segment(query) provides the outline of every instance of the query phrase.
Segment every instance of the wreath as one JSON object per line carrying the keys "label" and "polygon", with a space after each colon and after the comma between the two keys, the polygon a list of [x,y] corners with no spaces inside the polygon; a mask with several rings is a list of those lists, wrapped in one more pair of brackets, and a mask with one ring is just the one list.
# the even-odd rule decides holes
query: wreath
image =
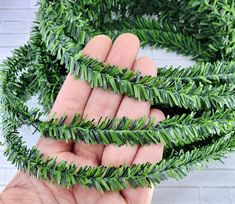
{"label": "wreath", "polygon": [[[36,20],[28,43],[15,50],[13,56],[6,59],[2,65],[1,78],[2,133],[5,139],[5,156],[19,169],[40,179],[50,180],[54,183],[68,187],[78,184],[85,187],[93,187],[100,191],[118,191],[126,188],[149,187],[169,178],[181,179],[192,169],[203,166],[212,160],[220,160],[226,154],[235,150],[235,60],[235,16],[233,0],[192,0],[188,1],[156,0],[151,1],[139,0],[40,0]],[[76,114],[70,124],[64,124],[66,116],[59,119],[52,116],[48,121],[43,121],[41,117],[49,112],[64,80],[69,72],[76,79],[86,80],[92,88],[98,87],[137,99],[151,102],[152,106],[163,109],[168,116],[165,120],[155,125],[152,119],[143,118],[132,120],[125,118],[103,119],[96,123],[83,118]],[[165,147],[163,160],[157,164],[147,163],[128,166],[123,165],[119,167],[91,166],[77,166],[73,164],[68,164],[64,161],[58,162],[53,158],[43,155],[36,147],[28,148],[17,130],[23,126],[34,127],[42,136],[57,140],[84,142],[88,144],[143,145],[162,143]],[[163,67],[158,69],[158,77],[142,76],[138,73],[99,62],[83,55],[81,51],[89,39],[100,33],[109,35],[113,39],[123,32],[131,32],[138,36],[143,46],[147,45],[164,48],[185,55],[190,55],[197,63],[186,68],[178,67]],[[38,95],[38,102],[43,108],[29,108],[26,103],[31,97]]]}

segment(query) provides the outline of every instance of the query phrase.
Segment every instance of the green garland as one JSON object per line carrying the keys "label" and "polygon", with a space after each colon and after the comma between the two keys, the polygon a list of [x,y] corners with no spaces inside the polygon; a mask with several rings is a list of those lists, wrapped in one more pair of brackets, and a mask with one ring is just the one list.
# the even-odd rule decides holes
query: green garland
{"label": "green garland", "polygon": [[[141,0],[108,0],[104,2],[100,0],[41,0],[34,28],[29,43],[15,50],[13,56],[5,60],[1,72],[1,101],[3,121],[3,132],[6,147],[5,154],[9,160],[21,170],[40,179],[50,180],[54,183],[68,187],[73,186],[78,183],[85,187],[93,187],[101,191],[117,191],[128,188],[149,187],[166,179],[171,178],[179,179],[183,177],[194,168],[202,166],[212,160],[219,160],[226,154],[235,150],[235,139],[234,135],[235,123],[235,21],[235,4],[233,0],[224,1],[220,0],[209,1],[199,0],[184,1],[158,0],[149,1]],[[142,118],[135,120],[125,118],[101,119],[98,124],[75,115],[70,124],[64,124],[65,116],[59,119],[54,117],[46,121],[40,120],[41,116],[48,113],[69,71],[76,79],[86,80],[91,87],[98,87],[141,100],[149,101],[154,106],[167,110],[168,118],[155,126],[153,119]],[[163,143],[165,147],[163,160],[157,164],[138,164],[128,167],[123,165],[117,168],[113,167],[80,167],[73,164],[68,164],[64,161],[59,162],[42,154],[35,147],[28,149],[18,132],[18,128],[24,125],[32,126],[43,136],[56,140],[83,142],[90,144],[143,145]],[[97,34],[104,33],[114,38],[125,32],[132,32],[139,37],[143,46],[148,45],[165,48],[186,55],[192,56],[198,63],[186,68],[158,68],[158,77],[142,76],[126,69],[120,69],[116,66],[104,65],[96,60],[83,56],[81,52],[87,41]],[[27,108],[27,102],[33,95],[37,95],[43,110]]]}

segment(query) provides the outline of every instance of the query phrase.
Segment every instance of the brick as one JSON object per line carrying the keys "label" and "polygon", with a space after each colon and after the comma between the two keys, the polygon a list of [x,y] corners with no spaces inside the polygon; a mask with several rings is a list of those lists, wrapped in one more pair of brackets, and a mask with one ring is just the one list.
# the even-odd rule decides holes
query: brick
{"label": "brick", "polygon": [[29,0],[22,0],[24,1],[20,0],[21,1],[17,0],[5,0],[5,4],[4,7],[7,8],[28,8],[30,3]]}
{"label": "brick", "polygon": [[0,47],[3,46],[18,46],[22,45],[27,42],[29,38],[29,34],[0,34]]}
{"label": "brick", "polygon": [[27,26],[27,22],[21,21],[3,21],[2,24],[2,33],[28,33],[29,31]]}
{"label": "brick", "polygon": [[0,8],[4,8],[5,6],[5,2],[6,4],[5,0],[0,0]]}
{"label": "brick", "polygon": [[34,19],[35,15],[35,9],[26,9],[22,10],[18,9],[15,10],[11,9],[0,9],[0,21],[6,20],[10,21],[8,20],[14,20],[21,21],[28,20],[32,21]]}
{"label": "brick", "polygon": [[231,154],[230,154],[227,159],[224,160],[225,166],[228,168],[235,169],[235,153]]}
{"label": "brick", "polygon": [[149,46],[145,46],[144,48],[140,48],[138,53],[138,57],[141,57],[146,56],[152,58],[153,54],[153,48]]}
{"label": "brick", "polygon": [[183,56],[177,55],[176,53],[169,51],[165,50],[167,49],[155,48],[157,49],[153,49],[153,58],[181,58],[182,60]]}
{"label": "brick", "polygon": [[143,49],[142,47],[139,51],[138,57],[145,56],[147,56],[153,59],[154,59],[155,63],[156,63],[157,67],[161,67],[178,66],[186,67],[195,64],[195,63],[190,57],[180,56],[173,52],[168,52],[164,49],[153,49],[152,47],[148,46],[147,46]]}
{"label": "brick", "polygon": [[6,176],[6,170],[4,169],[0,169],[0,185],[5,185],[7,181]]}
{"label": "brick", "polygon": [[231,193],[231,198],[233,202],[233,204],[235,204],[235,188],[232,188],[230,189]]}
{"label": "brick", "polygon": [[0,20],[0,33],[3,32],[3,24]]}
{"label": "brick", "polygon": [[200,204],[202,203],[193,201],[189,202],[185,202],[182,200],[183,201],[175,202],[164,202],[152,201],[152,203],[150,204]]}
{"label": "brick", "polygon": [[[3,134],[2,136],[2,132],[0,129],[0,142],[4,143],[2,142],[4,142]],[[4,147],[0,145],[0,158],[1,158],[1,154],[4,150]],[[0,68],[1,70],[1,66]],[[1,162],[0,163],[1,165]],[[1,159],[0,160],[1,161]]]}
{"label": "brick", "polygon": [[191,66],[196,63],[194,63],[194,62],[189,59],[181,60],[182,59],[173,58],[169,58],[165,59],[161,58],[154,58],[154,60],[158,67],[168,67],[172,66],[177,67],[185,67]]}
{"label": "brick", "polygon": [[0,60],[6,59],[6,57],[8,57],[12,55],[12,51],[17,47],[3,47],[5,48],[1,47],[0,48]]}
{"label": "brick", "polygon": [[202,188],[200,192],[201,203],[204,204],[214,203],[215,204],[222,204],[220,203],[226,204],[230,204],[231,202],[231,198],[230,189],[228,188]]}
{"label": "brick", "polygon": [[153,200],[154,200],[160,203],[162,202],[167,203],[173,203],[182,202],[182,201],[186,203],[191,202],[192,200],[196,203],[200,202],[199,201],[199,189],[197,188],[193,188],[181,187],[183,188],[175,187],[166,187],[168,188],[161,187],[157,187],[155,190]]}
{"label": "brick", "polygon": [[4,170],[10,169],[14,169],[15,167],[9,162],[7,160],[3,153],[3,151],[0,151],[0,160],[1,162],[0,169],[4,169],[2,170],[6,169]]}
{"label": "brick", "polygon": [[5,185],[0,185],[0,193],[5,189]]}
{"label": "brick", "polygon": [[37,7],[36,2],[36,0],[30,0],[29,7],[32,8],[36,8]]}
{"label": "brick", "polygon": [[14,169],[7,169],[7,171],[5,171],[5,180],[6,182],[2,185],[6,185],[10,182],[17,172],[17,169],[13,168]]}
{"label": "brick", "polygon": [[168,58],[173,59],[179,59],[183,61],[186,59],[191,60],[192,60],[192,58],[188,56],[180,55],[182,54],[177,54],[176,52],[168,51],[167,49],[157,48],[155,49],[153,49],[153,58],[168,59]]}
{"label": "brick", "polygon": [[33,133],[35,129],[31,127],[32,128],[27,128],[23,127],[19,129],[19,131],[20,135],[24,138],[23,139],[26,143],[29,148],[33,147],[36,143],[40,136],[41,135],[37,132],[33,134],[31,133]]}
{"label": "brick", "polygon": [[185,177],[184,179],[177,181],[173,179],[168,180],[161,183],[160,186],[165,186],[163,187],[170,186],[183,186],[194,187],[198,186],[211,187],[215,186],[217,187],[224,186],[235,187],[235,170],[231,169],[232,170],[222,170],[224,169],[218,170],[220,169],[216,170],[204,169],[206,170],[192,172]]}
{"label": "brick", "polygon": [[208,167],[211,169],[235,169],[235,155],[234,153],[229,155],[228,154],[227,158],[225,158],[223,159],[223,163],[219,162],[220,161],[210,163],[210,165]]}

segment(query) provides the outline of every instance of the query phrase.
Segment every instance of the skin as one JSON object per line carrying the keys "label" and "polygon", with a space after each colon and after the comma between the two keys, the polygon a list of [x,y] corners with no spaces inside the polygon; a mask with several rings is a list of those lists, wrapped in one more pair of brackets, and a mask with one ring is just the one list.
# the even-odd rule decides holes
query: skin
{"label": "skin", "polygon": [[[27,175],[19,171],[0,195],[0,204],[32,204],[30,203],[39,204],[98,204],[150,204],[153,192],[153,188],[147,188],[129,189],[119,192],[106,192],[102,194],[94,189],[87,189],[83,188],[78,185],[70,189],[66,189],[52,184],[48,181],[37,180],[35,177]],[[64,122],[69,123],[75,113],[79,113],[88,118],[97,120],[102,116],[111,118],[125,116],[129,118],[134,119],[144,116],[149,117],[155,117],[156,123],[165,119],[164,113],[157,109],[150,109],[149,102],[140,101],[110,92],[104,91],[100,88],[91,89],[86,81],[74,80],[72,76],[68,75],[59,93],[50,114],[55,113],[59,117],[66,113],[69,118]],[[113,145],[88,145],[84,143],[78,143],[59,141],[55,141],[41,137],[37,143],[37,148],[46,155],[55,156],[60,160],[64,160],[81,165],[111,165],[118,166],[124,163],[128,165],[137,163],[158,162],[162,159],[163,147],[161,144],[146,146],[126,146],[117,147]],[[106,35],[100,35],[93,38],[86,46],[83,51],[84,54],[103,62],[131,69],[135,71],[139,71],[144,75],[156,75],[156,66],[153,60],[147,57],[144,57],[136,59],[140,43],[137,37],[132,34],[127,33],[120,35],[113,43]]]}

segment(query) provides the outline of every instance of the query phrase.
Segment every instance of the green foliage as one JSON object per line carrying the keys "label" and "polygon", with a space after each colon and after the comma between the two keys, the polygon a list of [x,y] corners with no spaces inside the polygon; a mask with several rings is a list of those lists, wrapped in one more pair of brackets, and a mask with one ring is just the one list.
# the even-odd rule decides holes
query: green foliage
{"label": "green foliage", "polygon": [[146,121],[145,117],[136,120],[132,120],[125,118],[120,119],[116,118],[112,119],[101,119],[97,124],[93,121],[89,121],[80,117],[79,115],[75,116],[70,124],[64,124],[66,116],[60,119],[53,117],[47,122],[42,122],[38,124],[38,129],[45,137],[49,137],[53,139],[69,141],[71,140],[78,142],[82,141],[89,144],[97,144],[95,143],[109,144],[113,143],[119,145],[128,144],[137,144],[141,145],[148,144],[156,144],[160,143],[164,144],[165,148],[170,148],[179,147],[199,141],[204,140],[209,137],[229,133],[233,131],[235,127],[235,112],[229,110],[224,112],[218,111],[214,113],[204,112],[200,117],[196,117],[195,113],[179,115],[168,118],[155,126],[153,118]]}
{"label": "green foliage", "polygon": [[69,187],[73,186],[77,183],[85,187],[94,187],[98,190],[102,191],[106,190],[117,191],[130,187],[136,188],[137,187],[151,187],[153,183],[158,183],[168,178],[180,179],[186,175],[186,172],[190,171],[193,167],[202,167],[207,162],[213,160],[219,160],[225,154],[234,149],[234,132],[225,135],[212,143],[200,148],[196,148],[191,151],[184,152],[183,150],[178,153],[177,154],[163,160],[158,164],[153,164],[149,163],[143,164],[138,164],[128,167],[124,165],[117,168],[113,167],[105,167],[101,166],[97,167],[78,167],[74,164],[68,164],[64,161],[58,163],[55,158],[49,158],[39,152],[36,148],[28,149],[27,148],[22,141],[22,139],[9,130],[10,135],[7,135],[7,139],[8,146],[5,152],[5,154],[11,162],[15,163],[17,167],[23,171],[35,176],[39,179],[46,179],[63,186]]}
{"label": "green foliage", "polygon": [[[49,1],[40,0],[40,6],[30,40],[27,44],[15,50],[12,57],[5,59],[0,73],[1,91],[2,123],[6,149],[5,156],[21,170],[40,179],[50,180],[54,183],[68,187],[79,184],[85,187],[93,187],[101,191],[117,191],[130,187],[150,187],[154,184],[170,178],[180,179],[194,168],[204,166],[208,161],[221,159],[226,154],[235,150],[235,139],[234,135],[235,121],[235,64],[234,60],[235,52],[235,6],[233,0],[224,1],[220,0],[211,1],[197,0],[184,1],[158,0],[149,1],[141,0],[108,0],[104,5],[102,0],[53,0]],[[149,101],[152,105],[173,110],[180,109],[179,113],[169,114],[166,120],[155,125],[154,119],[142,118],[131,120],[127,118],[113,119],[101,118],[98,124],[76,115],[70,124],[64,124],[66,116],[57,119],[55,115],[47,121],[42,121],[41,116],[48,113],[68,72],[76,79],[86,80],[91,87],[98,87],[141,100]],[[58,163],[56,158],[50,158],[42,154],[35,147],[28,149],[18,132],[18,128],[24,125],[34,127],[42,136],[57,140],[84,142],[89,144],[144,145],[163,143],[165,148],[164,158],[159,164],[138,164],[128,167],[124,165],[117,168],[113,167],[81,167],[74,164],[68,164],[64,161]],[[102,63],[82,55],[81,51],[87,41],[97,34],[104,33],[115,39],[122,32],[132,32],[140,38],[142,46],[149,45],[155,47],[161,47],[186,55],[190,55],[197,61],[196,65],[184,68],[164,67],[158,69],[158,77],[143,76],[139,73]],[[27,108],[27,102],[32,96],[37,96],[44,110]]]}
{"label": "green foliage", "polygon": [[154,18],[148,18],[139,18],[127,19],[119,21],[115,21],[109,24],[106,24],[103,32],[111,36],[116,37],[122,33],[129,32],[136,34],[140,39],[142,46],[149,45],[154,47],[158,47],[169,48],[169,50],[175,51],[178,53],[192,56],[196,59],[198,58],[202,58],[205,60],[207,56],[209,61],[210,55],[203,50],[201,42],[197,40],[193,37],[188,35],[182,34],[178,29],[167,22],[161,22],[161,23]]}
{"label": "green foliage", "polygon": [[[66,35],[65,36],[66,24],[56,24],[59,20],[65,10],[61,10],[57,13],[54,9],[59,6],[57,4],[53,6],[45,6],[43,10],[39,10],[39,19],[41,26],[39,26],[42,34],[42,37],[52,54],[57,55],[57,59],[61,60],[61,63],[65,63],[66,67],[70,67],[70,71],[75,77],[83,80],[87,80],[91,87],[101,87],[105,90],[109,89],[116,93],[125,94],[128,96],[141,100],[147,100],[155,104],[168,104],[171,106],[175,106],[194,109],[193,110],[213,108],[217,106],[221,108],[225,107],[232,108],[234,107],[234,97],[233,93],[234,85],[230,86],[226,85],[211,86],[211,85],[194,84],[192,81],[186,84],[184,83],[178,83],[174,82],[169,84],[168,80],[159,81],[155,78],[147,77],[142,78],[130,71],[124,69],[123,71],[117,68],[110,66],[104,66],[96,60],[86,60],[81,54],[80,50],[85,41],[86,32],[84,31],[80,40],[79,43],[75,43],[73,38]],[[73,18],[69,14],[65,14],[65,18],[70,19],[71,22]],[[170,86],[168,90],[165,85]],[[153,83],[157,80],[160,83]],[[43,20],[45,17],[47,20]],[[84,23],[81,24],[83,27]]]}

